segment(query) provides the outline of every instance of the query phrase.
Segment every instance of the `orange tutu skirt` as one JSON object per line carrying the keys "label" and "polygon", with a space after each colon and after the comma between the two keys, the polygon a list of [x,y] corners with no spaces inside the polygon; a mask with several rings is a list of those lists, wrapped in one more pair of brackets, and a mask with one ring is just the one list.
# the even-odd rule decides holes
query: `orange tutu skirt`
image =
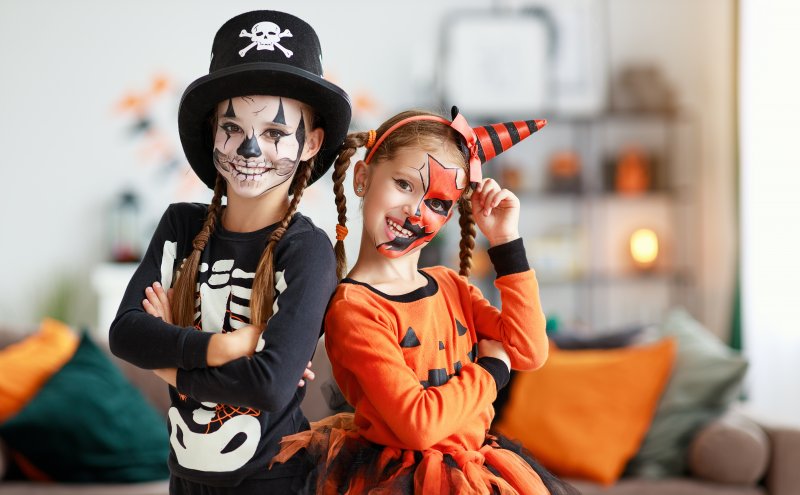
{"label": "orange tutu skirt", "polygon": [[445,453],[436,450],[412,451],[378,445],[361,437],[356,430],[352,413],[341,413],[311,424],[311,429],[283,438],[280,451],[271,464],[285,462],[303,450],[315,466],[306,483],[306,492],[322,495],[445,494],[488,495],[549,495],[579,493],[573,488],[554,477],[523,451],[521,447],[502,437],[489,436],[482,448],[476,451],[465,450]]}

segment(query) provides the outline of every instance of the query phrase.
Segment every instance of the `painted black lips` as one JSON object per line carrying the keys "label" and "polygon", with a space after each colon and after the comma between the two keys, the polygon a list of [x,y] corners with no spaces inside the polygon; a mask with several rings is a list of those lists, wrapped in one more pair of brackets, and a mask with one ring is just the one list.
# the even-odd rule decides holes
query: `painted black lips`
{"label": "painted black lips", "polygon": [[398,236],[393,240],[382,244],[390,250],[403,251],[409,247],[416,240],[431,234],[431,232],[426,232],[423,227],[412,224],[409,221],[406,217],[403,228],[411,232],[413,235],[407,238]]}

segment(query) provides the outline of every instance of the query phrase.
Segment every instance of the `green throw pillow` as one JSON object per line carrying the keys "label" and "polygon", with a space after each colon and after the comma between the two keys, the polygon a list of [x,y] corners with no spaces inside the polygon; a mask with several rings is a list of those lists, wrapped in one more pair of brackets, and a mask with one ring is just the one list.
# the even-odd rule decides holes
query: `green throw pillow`
{"label": "green throw pillow", "polygon": [[168,440],[165,422],[106,355],[84,334],[74,356],[43,386],[35,397],[16,415],[0,426],[0,436],[12,450],[16,451],[37,468],[55,481],[76,482],[142,482],[168,478]]}
{"label": "green throw pillow", "polygon": [[650,428],[637,454],[627,466],[626,474],[651,478],[682,475],[686,471],[688,447],[694,435],[700,427],[721,414],[737,398],[748,364],[742,356],[728,347],[684,310],[678,309],[670,312],[660,326],[658,338],[674,336],[678,343],[678,351],[671,378],[662,396]]}

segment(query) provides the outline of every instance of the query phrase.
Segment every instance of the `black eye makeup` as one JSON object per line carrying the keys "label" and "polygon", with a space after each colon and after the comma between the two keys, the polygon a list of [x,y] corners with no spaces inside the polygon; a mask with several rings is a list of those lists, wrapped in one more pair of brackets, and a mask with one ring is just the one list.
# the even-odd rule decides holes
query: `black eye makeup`
{"label": "black eye makeup", "polygon": [[228,134],[240,132],[243,130],[238,125],[230,122],[225,122],[219,125],[219,127]]}
{"label": "black eye makeup", "polygon": [[425,204],[434,212],[438,214],[443,216],[447,216],[452,206],[453,202],[452,200],[444,200],[436,198],[424,199]]}
{"label": "black eye makeup", "polygon": [[260,135],[271,139],[278,140],[285,137],[291,134],[289,133],[275,128],[271,128],[264,131],[264,132]]}

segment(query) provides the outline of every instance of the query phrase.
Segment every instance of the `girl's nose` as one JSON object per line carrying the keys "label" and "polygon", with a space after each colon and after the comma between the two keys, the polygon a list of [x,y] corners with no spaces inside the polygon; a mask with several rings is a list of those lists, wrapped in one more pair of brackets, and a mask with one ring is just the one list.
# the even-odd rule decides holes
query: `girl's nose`
{"label": "girl's nose", "polygon": [[407,204],[403,208],[403,212],[407,218],[411,221],[419,221],[420,216],[420,212],[416,205]]}
{"label": "girl's nose", "polygon": [[254,158],[260,156],[262,153],[258,144],[258,142],[254,131],[252,137],[247,137],[242,143],[237,150],[237,153],[245,158]]}

